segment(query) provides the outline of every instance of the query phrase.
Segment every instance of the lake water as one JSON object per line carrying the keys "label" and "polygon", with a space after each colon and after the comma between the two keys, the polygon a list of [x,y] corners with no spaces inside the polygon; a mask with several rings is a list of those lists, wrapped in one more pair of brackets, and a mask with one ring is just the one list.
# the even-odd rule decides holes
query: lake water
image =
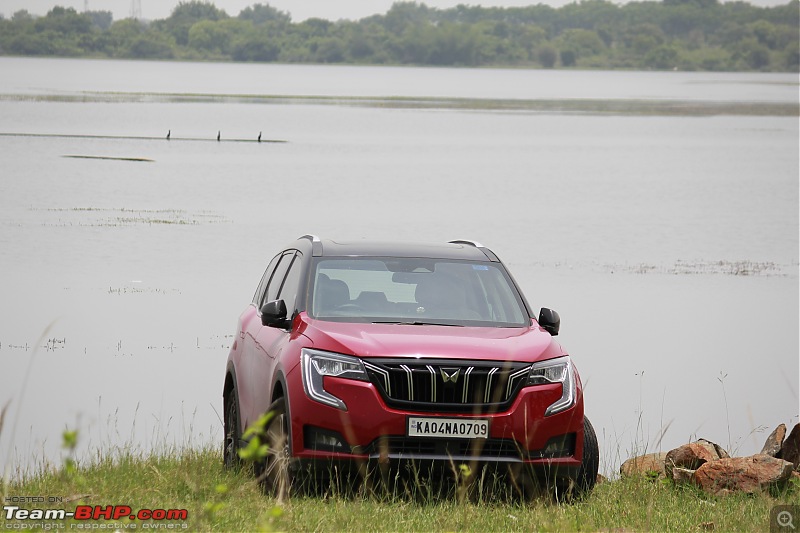
{"label": "lake water", "polygon": [[[798,116],[772,113],[744,114],[532,111],[523,109],[500,111],[480,101],[582,100],[671,103],[798,104],[797,75],[549,71],[210,64],[0,58],[0,408],[9,405],[0,437],[0,470],[28,471],[45,461],[60,465],[62,430],[78,428],[82,454],[128,446],[145,450],[222,441],[221,394],[225,362],[238,315],[249,301],[269,258],[281,247],[305,232],[333,238],[441,241],[470,237],[492,247],[509,266],[534,307],[551,306],[562,315],[561,341],[574,357],[586,386],[586,410],[600,436],[602,471],[612,474],[633,451],[669,449],[696,437],[708,438],[741,454],[756,453],[777,423],[798,423],[798,175]],[[457,98],[478,99],[467,108],[448,107]],[[257,133],[286,143],[255,143]]]}

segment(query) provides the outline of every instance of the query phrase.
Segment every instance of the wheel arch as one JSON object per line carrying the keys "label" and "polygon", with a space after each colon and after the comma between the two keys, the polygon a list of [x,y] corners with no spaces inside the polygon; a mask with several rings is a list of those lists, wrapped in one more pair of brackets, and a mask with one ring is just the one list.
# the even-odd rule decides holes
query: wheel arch
{"label": "wheel arch", "polygon": [[292,429],[291,404],[290,400],[289,389],[286,378],[281,369],[277,369],[273,382],[271,399],[270,400],[270,405],[279,399],[283,397],[286,417],[289,443],[290,450],[293,450],[294,440],[294,433]]}
{"label": "wheel arch", "polygon": [[228,363],[225,375],[224,383],[223,388],[223,399],[235,388],[236,376],[235,367],[232,361]]}
{"label": "wheel arch", "polygon": [[[234,393],[238,388],[238,383],[236,377],[236,370],[232,361],[229,361],[227,367],[223,387],[223,392],[222,396],[223,402],[223,431],[227,431],[227,420],[228,412],[226,403],[231,395],[233,395],[232,401],[236,401],[236,411],[239,419],[238,424],[240,431],[242,431],[243,425],[241,406],[238,392]],[[241,434],[239,438],[241,441]]]}

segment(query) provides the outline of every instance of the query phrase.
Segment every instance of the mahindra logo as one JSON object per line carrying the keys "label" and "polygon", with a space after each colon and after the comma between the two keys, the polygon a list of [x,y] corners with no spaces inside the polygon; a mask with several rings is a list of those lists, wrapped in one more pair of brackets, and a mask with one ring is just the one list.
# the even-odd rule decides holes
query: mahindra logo
{"label": "mahindra logo", "polygon": [[451,383],[455,384],[457,382],[460,372],[460,368],[440,368],[441,375],[444,383]]}

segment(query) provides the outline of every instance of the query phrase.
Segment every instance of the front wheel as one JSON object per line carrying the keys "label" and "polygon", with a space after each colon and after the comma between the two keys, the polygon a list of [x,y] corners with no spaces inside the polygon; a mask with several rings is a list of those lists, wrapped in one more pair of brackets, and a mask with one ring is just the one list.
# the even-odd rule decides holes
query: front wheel
{"label": "front wheel", "polygon": [[263,482],[265,490],[272,494],[281,502],[290,496],[292,482],[291,467],[291,454],[289,426],[289,421],[287,416],[285,398],[279,398],[271,404],[269,411],[272,415],[264,429],[268,448],[267,456],[263,465],[263,469],[258,478]]}
{"label": "front wheel", "polygon": [[590,493],[596,483],[599,466],[599,447],[596,434],[594,429],[588,418],[584,417],[584,432],[583,457],[581,465],[576,481],[576,492],[579,497]]}

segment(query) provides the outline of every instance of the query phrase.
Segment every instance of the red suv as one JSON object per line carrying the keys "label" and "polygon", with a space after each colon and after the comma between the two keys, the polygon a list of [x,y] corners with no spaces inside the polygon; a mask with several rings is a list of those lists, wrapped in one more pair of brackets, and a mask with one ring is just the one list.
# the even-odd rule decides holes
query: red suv
{"label": "red suv", "polygon": [[513,278],[492,250],[472,241],[455,241],[445,244],[403,244],[383,242],[338,242],[305,235],[272,258],[249,305],[242,314],[227,363],[223,392],[225,437],[224,458],[227,467],[235,465],[254,432],[242,431],[261,419],[263,440],[268,440],[269,452],[261,465],[263,478],[274,491],[287,492],[295,475],[311,468],[337,475],[350,465],[367,476],[376,465],[411,464],[496,466],[520,478],[562,491],[589,492],[595,483],[598,467],[598,447],[594,430],[584,415],[582,384],[571,358],[553,338],[559,332],[559,314],[543,307],[537,319]]}

